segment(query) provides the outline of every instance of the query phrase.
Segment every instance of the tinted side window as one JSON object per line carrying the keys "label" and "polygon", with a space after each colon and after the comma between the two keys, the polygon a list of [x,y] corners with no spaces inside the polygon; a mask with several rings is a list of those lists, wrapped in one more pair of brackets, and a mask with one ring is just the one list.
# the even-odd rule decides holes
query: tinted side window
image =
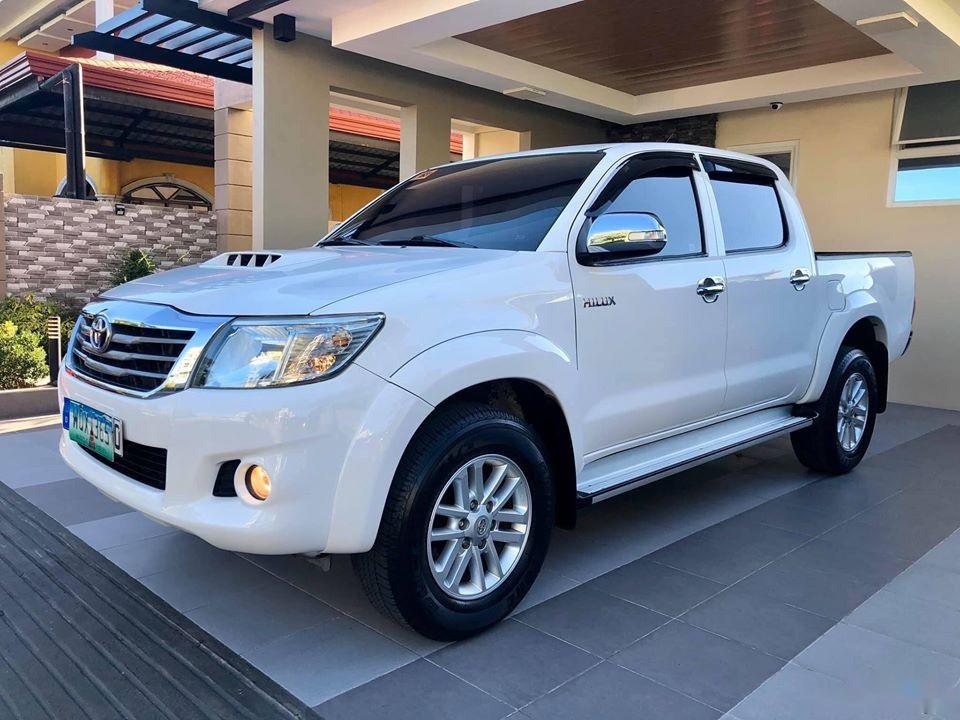
{"label": "tinted side window", "polygon": [[664,250],[657,254],[656,258],[701,254],[703,250],[703,237],[699,211],[692,174],[688,168],[666,168],[632,180],[603,211],[612,213],[639,212],[652,213],[658,217],[667,232],[667,244]]}
{"label": "tinted side window", "polygon": [[717,203],[726,251],[731,252],[753,249],[767,249],[781,246],[786,240],[784,221],[780,203],[772,182],[740,176],[728,178],[711,174],[711,183]]}

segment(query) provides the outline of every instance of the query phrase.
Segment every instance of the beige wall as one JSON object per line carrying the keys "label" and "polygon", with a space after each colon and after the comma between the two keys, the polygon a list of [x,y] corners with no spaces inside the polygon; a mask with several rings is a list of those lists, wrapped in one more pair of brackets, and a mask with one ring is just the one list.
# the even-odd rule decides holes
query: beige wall
{"label": "beige wall", "polygon": [[891,369],[890,396],[893,401],[960,410],[960,290],[955,280],[960,266],[960,205],[928,207],[886,207],[891,156],[891,131],[895,94],[891,91],[789,105],[777,112],[763,109],[721,114],[718,125],[717,142],[718,147],[798,140],[796,186],[817,250],[912,250],[917,268],[917,313],[910,352]]}
{"label": "beige wall", "polygon": [[[214,168],[208,167],[141,159],[135,159],[129,162],[88,157],[85,161],[85,170],[93,181],[100,196],[119,195],[122,188],[133,181],[170,174],[176,178],[195,184],[210,195],[214,194]],[[0,153],[0,169],[7,179],[7,190],[11,193],[40,196],[52,196],[66,173],[66,159],[63,153],[23,149],[1,148]]]}

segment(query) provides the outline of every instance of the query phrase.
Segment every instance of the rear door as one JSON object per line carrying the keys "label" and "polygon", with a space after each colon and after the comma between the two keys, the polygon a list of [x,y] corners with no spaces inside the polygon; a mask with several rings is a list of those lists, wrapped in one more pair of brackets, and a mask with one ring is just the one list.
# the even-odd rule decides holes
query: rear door
{"label": "rear door", "polygon": [[[654,256],[591,266],[571,250],[570,258],[576,306],[578,364],[584,410],[584,450],[589,454],[619,449],[664,431],[714,416],[720,410],[725,388],[723,375],[727,306],[726,293],[698,295],[698,289],[708,278],[723,283],[723,264],[717,253],[712,221],[706,223],[700,209],[707,180],[691,153],[662,152],[637,155],[622,164],[591,205],[590,215],[596,217],[605,213],[642,212],[657,215],[667,232],[667,247]],[[593,220],[585,217],[577,240],[582,244]]]}
{"label": "rear door", "polygon": [[824,289],[816,273],[816,264],[797,201],[776,174],[766,166],[734,160],[701,156],[709,181],[719,221],[727,283],[728,333],[725,370],[727,389],[722,411],[734,411],[764,404],[793,402],[803,393],[811,379],[826,312]]}

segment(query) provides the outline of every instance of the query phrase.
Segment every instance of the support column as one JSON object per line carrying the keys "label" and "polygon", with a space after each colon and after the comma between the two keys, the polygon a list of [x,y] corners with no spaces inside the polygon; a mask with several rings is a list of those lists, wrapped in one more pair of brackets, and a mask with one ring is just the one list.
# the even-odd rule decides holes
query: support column
{"label": "support column", "polygon": [[215,144],[215,200],[214,207],[217,217],[217,244],[220,252],[252,249],[253,207],[252,177],[253,173],[253,125],[252,92],[249,86],[218,80],[215,84],[215,103],[214,122]]}
{"label": "support column", "polygon": [[254,121],[253,155],[253,248],[294,248],[310,246],[326,234],[329,214],[329,104],[330,86],[327,69],[320,54],[311,52],[314,47],[303,40],[285,43],[274,40],[271,26],[253,33],[254,65],[253,101]]}
{"label": "support column", "polygon": [[5,218],[6,214],[4,193],[3,189],[4,185],[4,176],[0,173],[0,300],[3,300],[7,294],[6,261],[5,226],[6,225]]}
{"label": "support column", "polygon": [[[99,26],[103,23],[113,18],[117,13],[114,0],[95,0],[95,25]],[[101,51],[97,51],[95,58],[102,59],[108,59],[112,60],[115,55]]]}
{"label": "support column", "polygon": [[418,105],[402,107],[401,114],[400,164],[399,174],[401,181],[421,170],[450,162],[450,139],[451,117],[448,110],[437,107]]}

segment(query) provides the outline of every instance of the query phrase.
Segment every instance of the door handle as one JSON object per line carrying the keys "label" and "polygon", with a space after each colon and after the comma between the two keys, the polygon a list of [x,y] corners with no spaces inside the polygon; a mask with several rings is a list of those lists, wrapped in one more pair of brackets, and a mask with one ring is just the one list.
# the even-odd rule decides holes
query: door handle
{"label": "door handle", "polygon": [[725,289],[725,284],[723,278],[708,276],[700,281],[697,287],[697,293],[705,302],[710,303],[715,302],[719,296]]}
{"label": "door handle", "polygon": [[812,278],[810,271],[804,268],[796,268],[790,276],[790,282],[798,292],[799,291],[803,290],[805,286]]}

